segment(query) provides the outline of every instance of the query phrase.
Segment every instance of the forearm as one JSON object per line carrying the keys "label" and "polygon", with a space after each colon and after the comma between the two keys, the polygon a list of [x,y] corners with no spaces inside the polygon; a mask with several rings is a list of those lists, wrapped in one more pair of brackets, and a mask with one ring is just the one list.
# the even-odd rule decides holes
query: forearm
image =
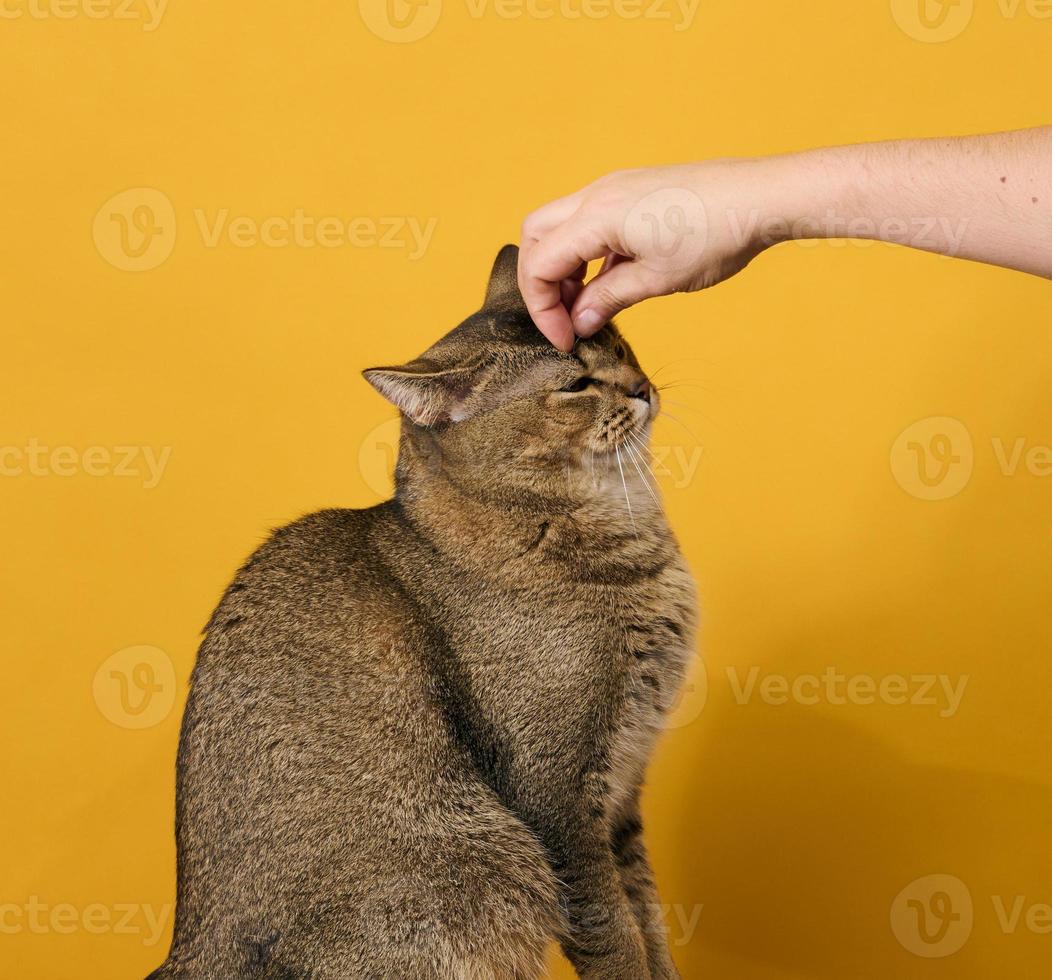
{"label": "forearm", "polygon": [[779,177],[775,215],[783,220],[789,238],[863,238],[903,244],[933,252],[976,260],[1052,278],[1052,126],[1025,131],[949,139],[909,140],[822,149],[770,159]]}

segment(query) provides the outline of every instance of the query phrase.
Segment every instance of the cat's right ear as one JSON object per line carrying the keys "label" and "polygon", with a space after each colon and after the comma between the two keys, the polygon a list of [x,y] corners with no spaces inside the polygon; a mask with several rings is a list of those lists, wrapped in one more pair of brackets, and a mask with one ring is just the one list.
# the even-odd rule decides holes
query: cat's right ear
{"label": "cat's right ear", "polygon": [[398,367],[367,369],[362,375],[381,394],[413,422],[422,426],[429,426],[444,422],[458,422],[472,414],[467,403],[475,387],[478,372],[473,366],[440,371],[434,371],[412,363]]}

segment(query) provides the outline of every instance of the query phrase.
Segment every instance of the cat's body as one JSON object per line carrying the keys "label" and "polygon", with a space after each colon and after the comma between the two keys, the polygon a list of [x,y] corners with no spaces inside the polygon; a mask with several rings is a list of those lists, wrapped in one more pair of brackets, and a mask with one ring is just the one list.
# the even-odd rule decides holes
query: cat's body
{"label": "cat's body", "polygon": [[[638,802],[645,766],[691,654],[695,621],[693,585],[658,506],[635,471],[604,458],[552,474],[549,431],[522,431],[482,460],[478,453],[519,408],[491,394],[514,377],[545,377],[568,362],[543,348],[508,288],[508,254],[501,253],[486,309],[467,322],[499,342],[502,366],[476,356],[467,370],[434,367],[437,354],[414,363],[443,388],[392,390],[391,372],[372,380],[406,411],[396,499],[366,511],[322,511],[277,532],[240,571],[213,616],[196,666],[181,737],[178,794],[179,896],[173,949],[156,978],[239,977],[405,980],[530,980],[539,977],[545,946],[558,938],[582,976],[628,980],[674,977],[641,836]],[[610,328],[575,361],[596,377],[643,376]],[[611,403],[597,424],[613,447],[628,427],[643,426],[638,410]],[[581,398],[554,403],[544,394],[547,414],[588,410]]]}

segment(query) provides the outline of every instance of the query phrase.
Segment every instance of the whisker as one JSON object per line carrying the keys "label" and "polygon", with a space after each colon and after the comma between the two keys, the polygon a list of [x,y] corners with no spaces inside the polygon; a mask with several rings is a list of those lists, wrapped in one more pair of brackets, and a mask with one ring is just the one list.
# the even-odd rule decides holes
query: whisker
{"label": "whisker", "polygon": [[635,445],[642,461],[654,478],[655,483],[658,483],[657,478],[651,466],[652,456],[650,448],[636,432],[630,431],[628,435]]}
{"label": "whisker", "polygon": [[717,423],[713,418],[694,406],[684,403],[664,398],[662,398],[662,406],[669,405],[679,408],[691,411],[697,415],[703,420],[711,425],[716,429],[722,432],[724,427]]}
{"label": "whisker", "polygon": [[674,401],[663,397],[661,400],[662,405],[670,405],[687,409],[693,411],[699,411],[696,407],[686,403]]}
{"label": "whisker", "polygon": [[660,488],[661,483],[652,465],[653,459],[649,445],[645,444],[637,434],[634,436],[638,458],[649,474],[652,483],[655,488]]}
{"label": "whisker", "polygon": [[670,367],[676,367],[691,364],[701,364],[718,369],[721,368],[719,364],[707,358],[700,356],[693,356],[691,357],[679,357],[672,361],[666,362],[653,373],[655,374]]}
{"label": "whisker", "polygon": [[625,493],[626,503],[628,511],[635,535],[639,539],[638,529],[635,522],[630,500],[630,496],[628,490],[621,459],[620,448],[615,444],[615,451],[619,469]]}
{"label": "whisker", "polygon": [[667,362],[658,367],[655,371],[651,372],[649,376],[652,382],[655,377],[663,371],[682,363],[681,361],[673,361],[671,362]]}
{"label": "whisker", "polygon": [[630,442],[626,441],[624,445],[639,475],[642,482],[660,508],[661,503],[655,491],[650,484],[639,465],[637,452],[633,448]]}
{"label": "whisker", "polygon": [[661,392],[679,387],[680,388],[684,387],[695,388],[711,394],[715,393],[713,389],[699,382],[683,381],[669,381],[664,384],[655,386],[659,392]]}
{"label": "whisker", "polygon": [[701,441],[695,433],[680,420],[670,413],[663,411],[657,418],[666,418],[678,424],[694,439],[696,443],[701,443]]}

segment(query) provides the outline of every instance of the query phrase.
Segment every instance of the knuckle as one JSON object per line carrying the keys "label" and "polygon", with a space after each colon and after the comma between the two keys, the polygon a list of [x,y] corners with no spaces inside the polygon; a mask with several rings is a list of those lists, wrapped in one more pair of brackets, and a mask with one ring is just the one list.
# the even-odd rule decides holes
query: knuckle
{"label": "knuckle", "polygon": [[595,305],[604,310],[611,311],[615,311],[621,309],[624,305],[619,292],[608,285],[597,283],[594,287],[593,297]]}
{"label": "knuckle", "polygon": [[536,212],[532,212],[522,221],[520,241],[523,243],[539,238],[539,233],[538,220],[536,216]]}

